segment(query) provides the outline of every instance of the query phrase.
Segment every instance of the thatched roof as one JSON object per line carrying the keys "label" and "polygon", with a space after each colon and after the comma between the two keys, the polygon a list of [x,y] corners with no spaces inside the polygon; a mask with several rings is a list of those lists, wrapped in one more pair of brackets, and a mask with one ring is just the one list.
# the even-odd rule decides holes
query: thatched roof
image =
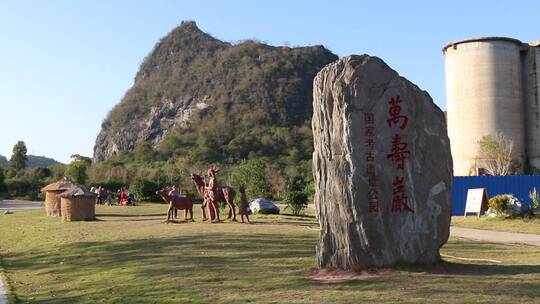
{"label": "thatched roof", "polygon": [[70,197],[89,196],[95,196],[98,194],[89,191],[82,186],[77,184],[74,184],[74,186],[68,190],[60,194],[61,197]]}
{"label": "thatched roof", "polygon": [[67,178],[63,178],[63,179],[56,182],[50,184],[46,186],[41,189],[42,192],[49,191],[64,191],[70,189],[76,185],[73,183],[68,179]]}

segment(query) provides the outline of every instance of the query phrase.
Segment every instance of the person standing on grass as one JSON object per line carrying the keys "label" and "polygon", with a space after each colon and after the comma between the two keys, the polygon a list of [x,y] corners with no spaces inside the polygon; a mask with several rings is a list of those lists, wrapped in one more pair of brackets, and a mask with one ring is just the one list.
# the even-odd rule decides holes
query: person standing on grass
{"label": "person standing on grass", "polygon": [[122,186],[121,191],[119,197],[119,203],[122,205],[128,205],[128,197],[125,191],[125,188],[123,187]]}
{"label": "person standing on grass", "polygon": [[107,202],[110,207],[112,204],[113,196],[113,192],[109,190],[106,190],[107,196]]}
{"label": "person standing on grass", "polygon": [[105,191],[103,187],[99,185],[96,191],[97,195],[97,204],[104,204],[105,196]]}

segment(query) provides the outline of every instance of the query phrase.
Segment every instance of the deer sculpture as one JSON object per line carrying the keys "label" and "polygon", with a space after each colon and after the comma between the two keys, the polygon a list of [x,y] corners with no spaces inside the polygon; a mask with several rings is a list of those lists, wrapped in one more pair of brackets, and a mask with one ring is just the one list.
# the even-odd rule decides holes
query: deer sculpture
{"label": "deer sculpture", "polygon": [[[193,216],[193,207],[194,201],[191,197],[171,196],[169,194],[170,188],[165,188],[156,192],[156,194],[160,196],[165,202],[169,204],[166,222],[171,222],[174,218],[175,212],[178,208],[178,210],[184,210],[184,221],[194,221]],[[189,212],[189,220],[187,217]]]}
{"label": "deer sculpture", "polygon": [[[208,207],[208,218],[212,221],[216,220],[219,221],[219,203],[223,203],[227,205],[229,209],[229,214],[227,218],[233,221],[237,221],[236,216],[236,207],[234,201],[236,195],[236,191],[232,187],[226,186],[217,186],[214,200],[209,199],[207,192],[205,179],[199,174],[192,173],[191,177],[196,187],[197,192],[204,200],[202,207],[203,221],[207,220],[206,209]],[[210,169],[212,170],[219,171],[216,169]]]}

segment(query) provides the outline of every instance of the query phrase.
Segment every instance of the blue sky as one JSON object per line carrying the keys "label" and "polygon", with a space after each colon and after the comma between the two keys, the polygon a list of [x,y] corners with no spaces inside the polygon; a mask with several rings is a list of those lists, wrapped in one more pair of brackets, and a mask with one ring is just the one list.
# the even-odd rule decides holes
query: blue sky
{"label": "blue sky", "polygon": [[444,110],[445,104],[443,45],[450,41],[482,36],[508,36],[527,42],[539,39],[538,20],[540,16],[540,1],[271,1],[77,1],[73,0],[37,1],[0,1],[0,154],[9,157],[16,140],[25,140],[30,154],[49,156],[66,163],[70,155],[76,153],[91,156],[95,139],[102,121],[131,85],[140,64],[156,42],[184,20],[194,20],[202,30],[220,39],[231,42],[252,38],[274,45],[287,44],[291,46],[322,44],[340,56],[366,53],[380,57],[399,73],[430,93],[436,103]]}

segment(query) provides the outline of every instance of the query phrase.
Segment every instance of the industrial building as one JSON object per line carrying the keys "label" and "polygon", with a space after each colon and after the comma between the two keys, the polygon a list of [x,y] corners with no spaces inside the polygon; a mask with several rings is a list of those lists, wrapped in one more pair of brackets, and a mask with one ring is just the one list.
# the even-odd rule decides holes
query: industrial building
{"label": "industrial building", "polygon": [[482,158],[480,154],[479,142],[483,136],[500,134],[513,141],[512,157],[524,172],[536,173],[540,172],[540,110],[539,106],[540,86],[540,40],[532,43],[523,43],[516,39],[501,37],[485,37],[448,43],[443,49],[445,60],[447,114],[448,135],[450,139],[455,176],[478,175],[482,170]]}

